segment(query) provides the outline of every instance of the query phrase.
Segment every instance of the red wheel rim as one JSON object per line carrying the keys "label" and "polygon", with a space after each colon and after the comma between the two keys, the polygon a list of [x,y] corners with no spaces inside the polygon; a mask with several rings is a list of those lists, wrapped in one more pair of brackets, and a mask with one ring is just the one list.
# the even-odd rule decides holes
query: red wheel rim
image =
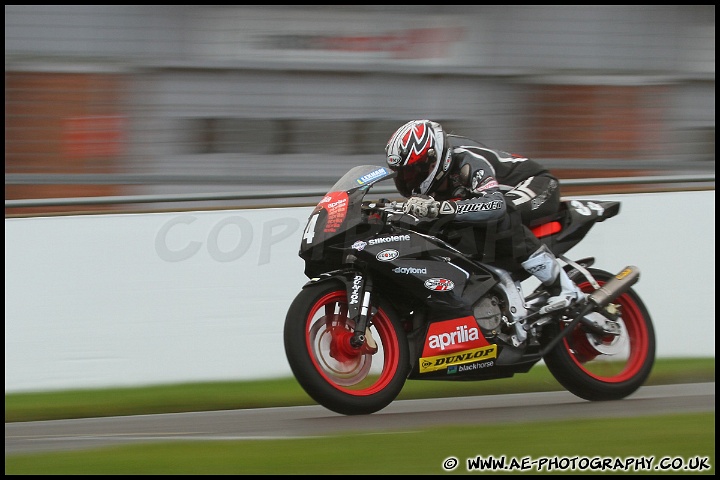
{"label": "red wheel rim", "polygon": [[[627,294],[622,294],[613,303],[620,305],[622,314],[621,318],[624,325],[624,330],[622,334],[626,336],[627,346],[625,354],[616,358],[607,358],[595,349],[585,333],[579,326],[562,341],[576,366],[589,376],[599,381],[610,383],[620,383],[630,380],[640,372],[646,361],[649,353],[650,341],[648,332],[644,317],[644,310]],[[590,292],[595,289],[587,282],[578,285],[585,292]],[[601,286],[605,283],[598,281]]]}
{"label": "red wheel rim", "polygon": [[[372,319],[372,334],[380,349],[373,356],[361,351],[353,354],[354,350],[349,345],[350,331],[341,329],[347,314],[347,297],[346,292],[339,290],[328,293],[317,301],[310,310],[306,321],[305,336],[306,346],[316,371],[331,385],[345,393],[357,396],[371,395],[383,390],[392,380],[397,370],[400,355],[398,338],[391,322],[383,310],[379,309]],[[337,363],[348,364],[358,361],[371,361],[375,364],[382,362],[380,371],[364,375],[360,371],[358,375],[364,377],[350,385],[345,385],[327,366],[330,361]],[[324,337],[322,342],[314,330],[318,330]],[[320,343],[324,343],[326,347],[323,351],[319,351]],[[331,328],[327,328],[328,323],[338,324]]]}

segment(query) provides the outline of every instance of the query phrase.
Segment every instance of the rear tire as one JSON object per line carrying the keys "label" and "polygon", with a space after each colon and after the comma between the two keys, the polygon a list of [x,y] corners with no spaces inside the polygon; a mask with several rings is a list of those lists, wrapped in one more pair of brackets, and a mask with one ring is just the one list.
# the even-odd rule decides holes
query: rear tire
{"label": "rear tire", "polygon": [[[545,356],[544,360],[550,371],[562,386],[580,398],[593,401],[619,400],[633,393],[644,384],[650,373],[654,364],[656,347],[655,332],[648,310],[636,292],[632,288],[612,302],[621,306],[621,334],[616,337],[601,338],[585,332],[579,325]],[[603,270],[588,269],[601,286],[615,276]],[[551,339],[560,332],[561,325],[552,325],[547,329]],[[594,290],[588,281],[577,284],[586,294]]]}
{"label": "rear tire", "polygon": [[298,294],[289,309],[284,325],[284,344],[288,361],[295,377],[310,397],[329,410],[346,415],[370,414],[383,409],[395,399],[403,387],[410,370],[408,345],[402,328],[396,314],[389,304],[381,304],[370,320],[369,328],[372,339],[377,345],[377,351],[373,353],[372,343],[367,340],[360,350],[352,348],[349,343],[355,326],[347,317],[347,294],[343,283],[332,281],[327,281],[305,288]]}

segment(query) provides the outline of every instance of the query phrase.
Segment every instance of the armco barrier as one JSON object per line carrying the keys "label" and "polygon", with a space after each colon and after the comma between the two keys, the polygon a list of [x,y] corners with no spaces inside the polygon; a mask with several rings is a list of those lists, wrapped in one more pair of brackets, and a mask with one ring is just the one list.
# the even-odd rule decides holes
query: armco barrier
{"label": "armco barrier", "polygon": [[[297,254],[302,231],[311,207],[28,218],[5,219],[5,392],[159,384],[193,381],[257,379],[291,375],[282,344],[282,328],[287,309],[304,282],[303,265]],[[715,191],[592,196],[581,197],[622,201],[620,215],[594,227],[585,241],[569,252],[572,257],[595,256],[599,267],[615,272],[632,263],[641,269],[640,281],[635,287],[647,304],[655,323],[659,357],[715,357]]]}

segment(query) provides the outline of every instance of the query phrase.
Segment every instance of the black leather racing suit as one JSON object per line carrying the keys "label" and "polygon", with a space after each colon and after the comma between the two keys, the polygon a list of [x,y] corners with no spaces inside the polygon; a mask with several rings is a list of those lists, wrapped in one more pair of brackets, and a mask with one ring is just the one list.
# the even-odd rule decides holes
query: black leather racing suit
{"label": "black leather racing suit", "polygon": [[542,245],[526,226],[531,221],[557,212],[560,200],[558,180],[542,165],[530,159],[491,149],[473,140],[463,137],[447,135],[447,151],[440,157],[444,160],[440,168],[448,168],[448,178],[429,194],[440,202],[440,220],[444,229],[460,250],[474,255],[487,262],[509,261],[514,268]]}

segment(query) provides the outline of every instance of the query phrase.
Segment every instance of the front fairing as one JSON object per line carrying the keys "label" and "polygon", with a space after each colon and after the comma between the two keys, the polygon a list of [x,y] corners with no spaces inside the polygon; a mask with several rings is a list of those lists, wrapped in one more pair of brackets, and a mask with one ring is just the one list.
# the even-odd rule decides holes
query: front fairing
{"label": "front fairing", "polygon": [[317,251],[343,242],[364,227],[365,221],[361,210],[363,198],[372,185],[395,176],[395,172],[385,167],[369,165],[353,167],[341,178],[336,183],[317,205],[311,214],[304,230],[300,248],[300,256],[307,259],[311,256],[317,258]]}

